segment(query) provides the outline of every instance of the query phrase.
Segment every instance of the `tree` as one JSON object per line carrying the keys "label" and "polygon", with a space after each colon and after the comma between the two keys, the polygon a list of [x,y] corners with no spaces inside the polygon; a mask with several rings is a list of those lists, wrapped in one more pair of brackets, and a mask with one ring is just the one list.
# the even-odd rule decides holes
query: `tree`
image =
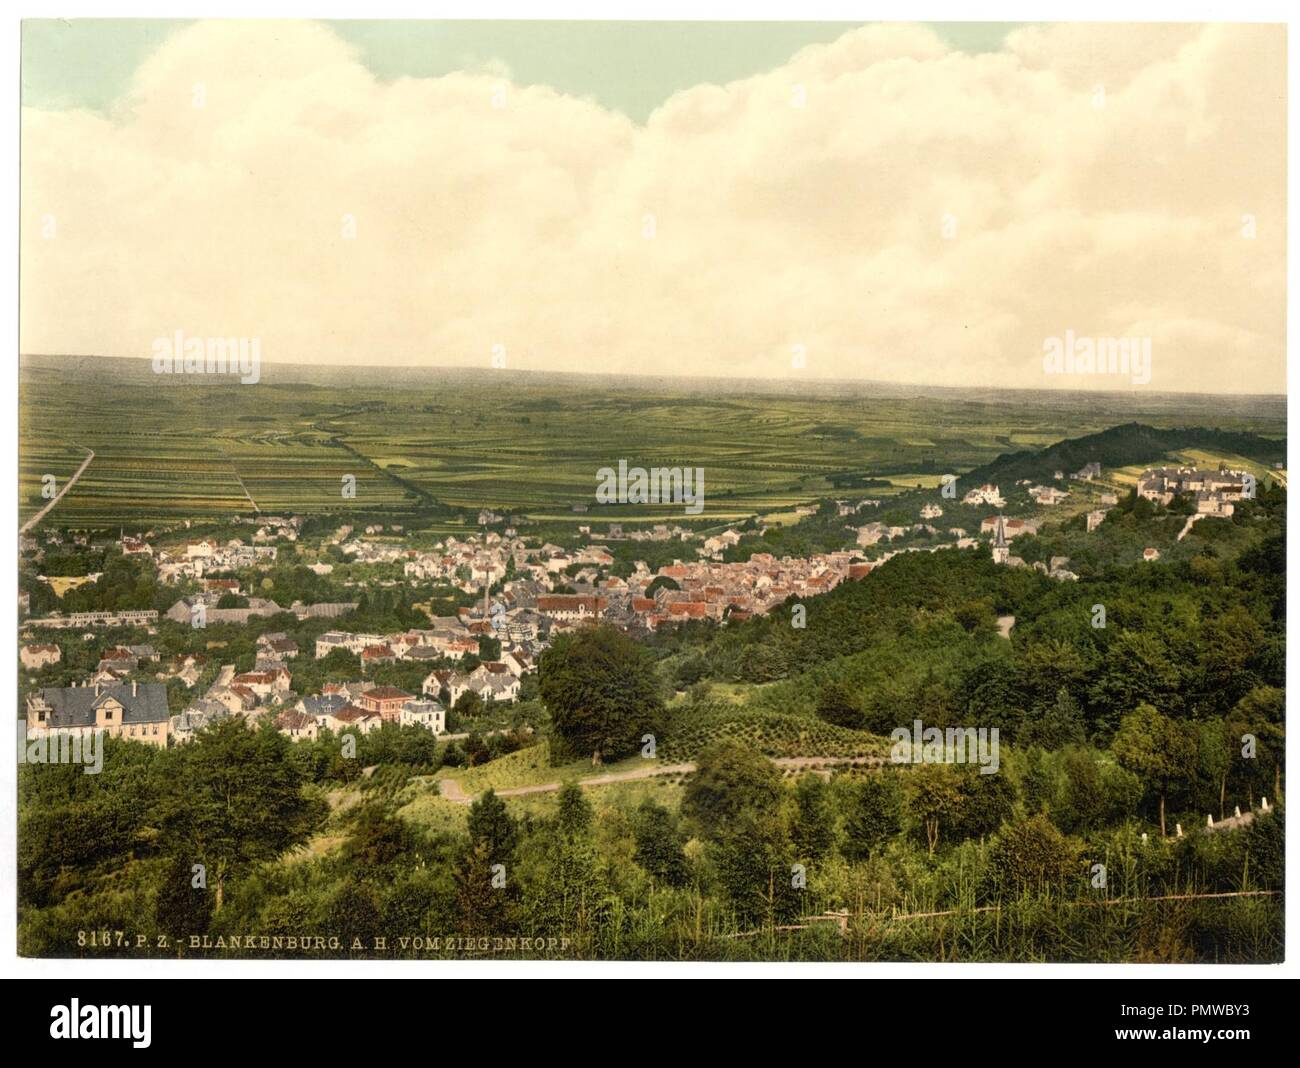
{"label": "tree", "polygon": [[819,694],[816,709],[817,715],[825,721],[841,727],[856,728],[862,726],[862,712],[857,702],[846,686],[837,680],[825,683]]}
{"label": "tree", "polygon": [[1196,723],[1199,771],[1217,792],[1219,819],[1224,818],[1228,774],[1232,764],[1233,748],[1225,721],[1217,716]]}
{"label": "tree", "polygon": [[675,688],[679,690],[686,690],[702,680],[708,675],[709,667],[708,661],[698,653],[693,653],[679,663],[674,676]]}
{"label": "tree", "polygon": [[906,779],[909,810],[919,818],[925,834],[928,852],[933,855],[940,841],[943,829],[952,827],[959,815],[963,798],[962,782],[951,764],[920,764],[915,767]]}
{"label": "tree", "polygon": [[303,796],[301,773],[289,754],[290,743],[269,724],[252,732],[242,719],[232,718],[201,732],[183,751],[183,763],[165,807],[164,836],[184,860],[205,865],[208,884],[214,888],[216,912],[222,908],[226,881],[241,876],[257,864],[274,860],[291,849],[304,844],[323,815],[323,808]]}
{"label": "tree", "polygon": [[644,596],[648,598],[653,598],[660,588],[674,591],[678,591],[680,587],[677,582],[668,576],[661,575],[654,578],[646,588]]}
{"label": "tree", "polygon": [[961,796],[952,828],[956,836],[962,838],[984,837],[996,831],[1001,824],[1012,816],[1016,795],[1015,787],[1008,775],[998,773],[984,774],[969,764],[957,769]]}
{"label": "tree", "polygon": [[188,858],[174,855],[164,858],[162,874],[155,900],[155,919],[159,929],[165,931],[179,931],[198,934],[206,933],[212,918],[213,902],[211,891],[205,886],[196,886],[196,873]]}
{"label": "tree", "polygon": [[843,853],[850,860],[864,860],[901,830],[902,801],[896,777],[883,772],[869,776],[854,785],[844,831]]}
{"label": "tree", "polygon": [[819,775],[811,774],[801,777],[795,791],[796,811],[791,835],[797,856],[804,859],[817,859],[825,855],[833,847],[835,836],[835,823],[831,800],[829,783]]}
{"label": "tree", "polygon": [[495,866],[500,862],[494,861],[491,843],[484,838],[471,843],[462,850],[452,873],[456,894],[457,910],[465,930],[472,935],[501,934],[509,929],[514,884],[509,877],[509,872]]}
{"label": "tree", "polygon": [[732,742],[720,742],[707,747],[698,756],[696,770],[687,782],[681,806],[682,812],[699,827],[704,837],[716,839],[743,813],[751,813],[760,817],[775,818],[780,806],[782,791],[779,773],[766,757],[743,745]]}
{"label": "tree", "polygon": [[[1284,690],[1275,687],[1261,686],[1253,689],[1240,699],[1229,714],[1225,728],[1232,749],[1233,765],[1240,773],[1238,781],[1244,778],[1249,802],[1253,809],[1256,788],[1262,793],[1270,789],[1275,799],[1281,797],[1281,773],[1285,757]],[[1253,738],[1253,757],[1247,756],[1246,737]]]}
{"label": "tree", "polygon": [[779,821],[766,820],[752,810],[743,810],[707,848],[721,887],[739,922],[744,924],[762,921],[768,926],[792,919],[798,912],[800,891],[793,886],[793,867],[790,844]]}
{"label": "tree", "polygon": [[673,813],[647,797],[636,811],[632,822],[635,845],[634,860],[655,879],[669,886],[683,886],[689,881],[689,866],[683,847],[683,838]]}
{"label": "tree", "polygon": [[499,798],[492,789],[488,789],[481,797],[471,805],[466,826],[475,851],[481,846],[486,848],[486,856],[490,864],[507,864],[513,857],[518,835],[516,823],[507,810],[504,801]]}
{"label": "tree", "polygon": [[557,826],[563,837],[571,839],[584,835],[590,830],[593,820],[593,810],[581,787],[576,782],[567,782],[562,786],[558,796]]}
{"label": "tree", "polygon": [[1070,879],[1082,874],[1081,856],[1083,844],[1062,834],[1042,813],[1004,825],[992,846],[989,856],[989,879],[998,894],[1016,897],[1028,892],[1060,892],[1066,888]]}
{"label": "tree", "polygon": [[1166,835],[1166,798],[1172,783],[1190,778],[1195,768],[1196,743],[1189,730],[1182,724],[1165,716],[1150,704],[1144,703],[1123,718],[1112,745],[1112,752],[1119,763],[1155,786],[1159,797],[1159,816],[1162,836]]}
{"label": "tree", "polygon": [[362,946],[368,948],[373,945],[380,928],[380,905],[374,889],[357,874],[349,874],[330,899],[325,911],[325,921],[327,928],[338,936],[341,945],[350,949],[356,940],[360,940]]}
{"label": "tree", "polygon": [[598,920],[604,910],[608,892],[595,842],[592,806],[581,787],[569,782],[560,790],[557,816],[525,841],[519,864],[521,885],[529,923],[536,929],[564,930],[574,935],[581,952],[589,951]]}
{"label": "tree", "polygon": [[1064,687],[1057,691],[1054,702],[1045,708],[1037,718],[1028,724],[1022,734],[1017,736],[1017,741],[1023,744],[1039,745],[1046,749],[1055,750],[1069,745],[1082,743],[1085,739],[1083,716],[1078,704]]}
{"label": "tree", "polygon": [[354,869],[371,876],[379,869],[389,866],[411,851],[413,843],[409,829],[401,819],[389,815],[379,807],[373,805],[365,808],[358,817],[354,830],[344,844],[341,855]]}
{"label": "tree", "polygon": [[611,625],[600,625],[562,636],[540,657],[540,693],[558,736],[575,751],[591,754],[592,764],[599,765],[605,757],[621,758],[637,750],[644,734],[661,734],[665,713],[650,657],[635,640]]}

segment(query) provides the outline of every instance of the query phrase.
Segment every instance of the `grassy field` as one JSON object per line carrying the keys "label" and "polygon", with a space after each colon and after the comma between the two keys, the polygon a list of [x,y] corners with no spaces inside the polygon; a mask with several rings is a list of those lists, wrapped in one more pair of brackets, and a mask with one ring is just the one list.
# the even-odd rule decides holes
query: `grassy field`
{"label": "grassy field", "polygon": [[[255,507],[267,512],[428,511],[435,502],[465,510],[488,507],[578,524],[596,519],[674,521],[688,518],[680,506],[595,505],[596,471],[625,459],[629,466],[703,468],[706,520],[723,522],[754,514],[790,515],[795,507],[821,496],[884,496],[920,485],[932,488],[944,472],[969,470],[1008,452],[1102,429],[1126,418],[1162,425],[1197,422],[1282,436],[1286,404],[1278,399],[1019,394],[892,387],[657,382],[492,372],[374,369],[329,372],[300,368],[264,368],[261,382],[250,385],[195,376],[154,376],[146,361],[24,357],[21,374],[20,515],[24,520],[41,506],[40,476],[68,477],[89,447],[97,454],[81,480],[45,521],[65,525],[134,525],[250,512]],[[342,478],[356,477],[356,498],[342,497]]]}
{"label": "grassy field", "polygon": [[[463,830],[468,806],[446,799],[438,793],[441,780],[453,779],[467,796],[477,797],[490,788],[499,791],[546,784],[570,782],[598,776],[645,769],[647,761],[639,756],[596,768],[586,758],[553,766],[548,742],[542,742],[473,768],[444,767],[431,777],[413,777],[397,796],[401,815],[417,824],[437,830]],[[661,800],[676,789],[676,783],[668,778],[652,778],[591,787],[590,794],[632,797],[653,796]],[[556,792],[504,798],[515,813],[530,811],[540,814],[549,812],[555,804]]]}

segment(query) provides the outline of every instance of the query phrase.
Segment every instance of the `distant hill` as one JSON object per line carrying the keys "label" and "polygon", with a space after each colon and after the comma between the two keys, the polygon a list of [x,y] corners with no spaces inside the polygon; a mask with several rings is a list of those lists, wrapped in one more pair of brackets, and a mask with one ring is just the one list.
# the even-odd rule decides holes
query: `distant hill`
{"label": "distant hill", "polygon": [[1163,429],[1133,422],[1081,437],[1064,440],[1044,449],[1007,453],[965,475],[964,482],[992,482],[1050,478],[1055,471],[1074,472],[1093,460],[1101,464],[1103,471],[1135,464],[1155,464],[1166,460],[1171,453],[1191,448],[1200,448],[1231,453],[1268,465],[1286,459],[1286,440],[1274,440],[1252,433],[1193,427]]}

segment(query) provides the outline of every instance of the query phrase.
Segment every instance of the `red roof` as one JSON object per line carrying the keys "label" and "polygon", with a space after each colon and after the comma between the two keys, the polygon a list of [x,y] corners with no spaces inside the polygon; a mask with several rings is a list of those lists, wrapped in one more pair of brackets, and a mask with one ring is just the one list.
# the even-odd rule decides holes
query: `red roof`
{"label": "red roof", "polygon": [[412,699],[412,695],[394,686],[378,686],[364,692],[363,698],[374,700]]}

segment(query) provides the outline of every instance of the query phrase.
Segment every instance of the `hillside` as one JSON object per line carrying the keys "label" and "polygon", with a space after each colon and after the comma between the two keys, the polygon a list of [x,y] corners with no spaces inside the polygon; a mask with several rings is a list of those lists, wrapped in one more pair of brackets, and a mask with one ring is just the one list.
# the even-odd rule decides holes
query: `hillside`
{"label": "hillside", "polygon": [[1225,452],[1245,457],[1269,466],[1286,458],[1285,439],[1270,439],[1254,433],[1203,427],[1156,428],[1136,421],[1083,436],[1064,440],[1041,450],[1027,450],[1006,454],[968,473],[964,481],[975,483],[1051,478],[1055,471],[1074,472],[1090,462],[1100,462],[1104,471],[1135,464],[1155,464],[1167,460],[1171,453],[1191,448]]}

